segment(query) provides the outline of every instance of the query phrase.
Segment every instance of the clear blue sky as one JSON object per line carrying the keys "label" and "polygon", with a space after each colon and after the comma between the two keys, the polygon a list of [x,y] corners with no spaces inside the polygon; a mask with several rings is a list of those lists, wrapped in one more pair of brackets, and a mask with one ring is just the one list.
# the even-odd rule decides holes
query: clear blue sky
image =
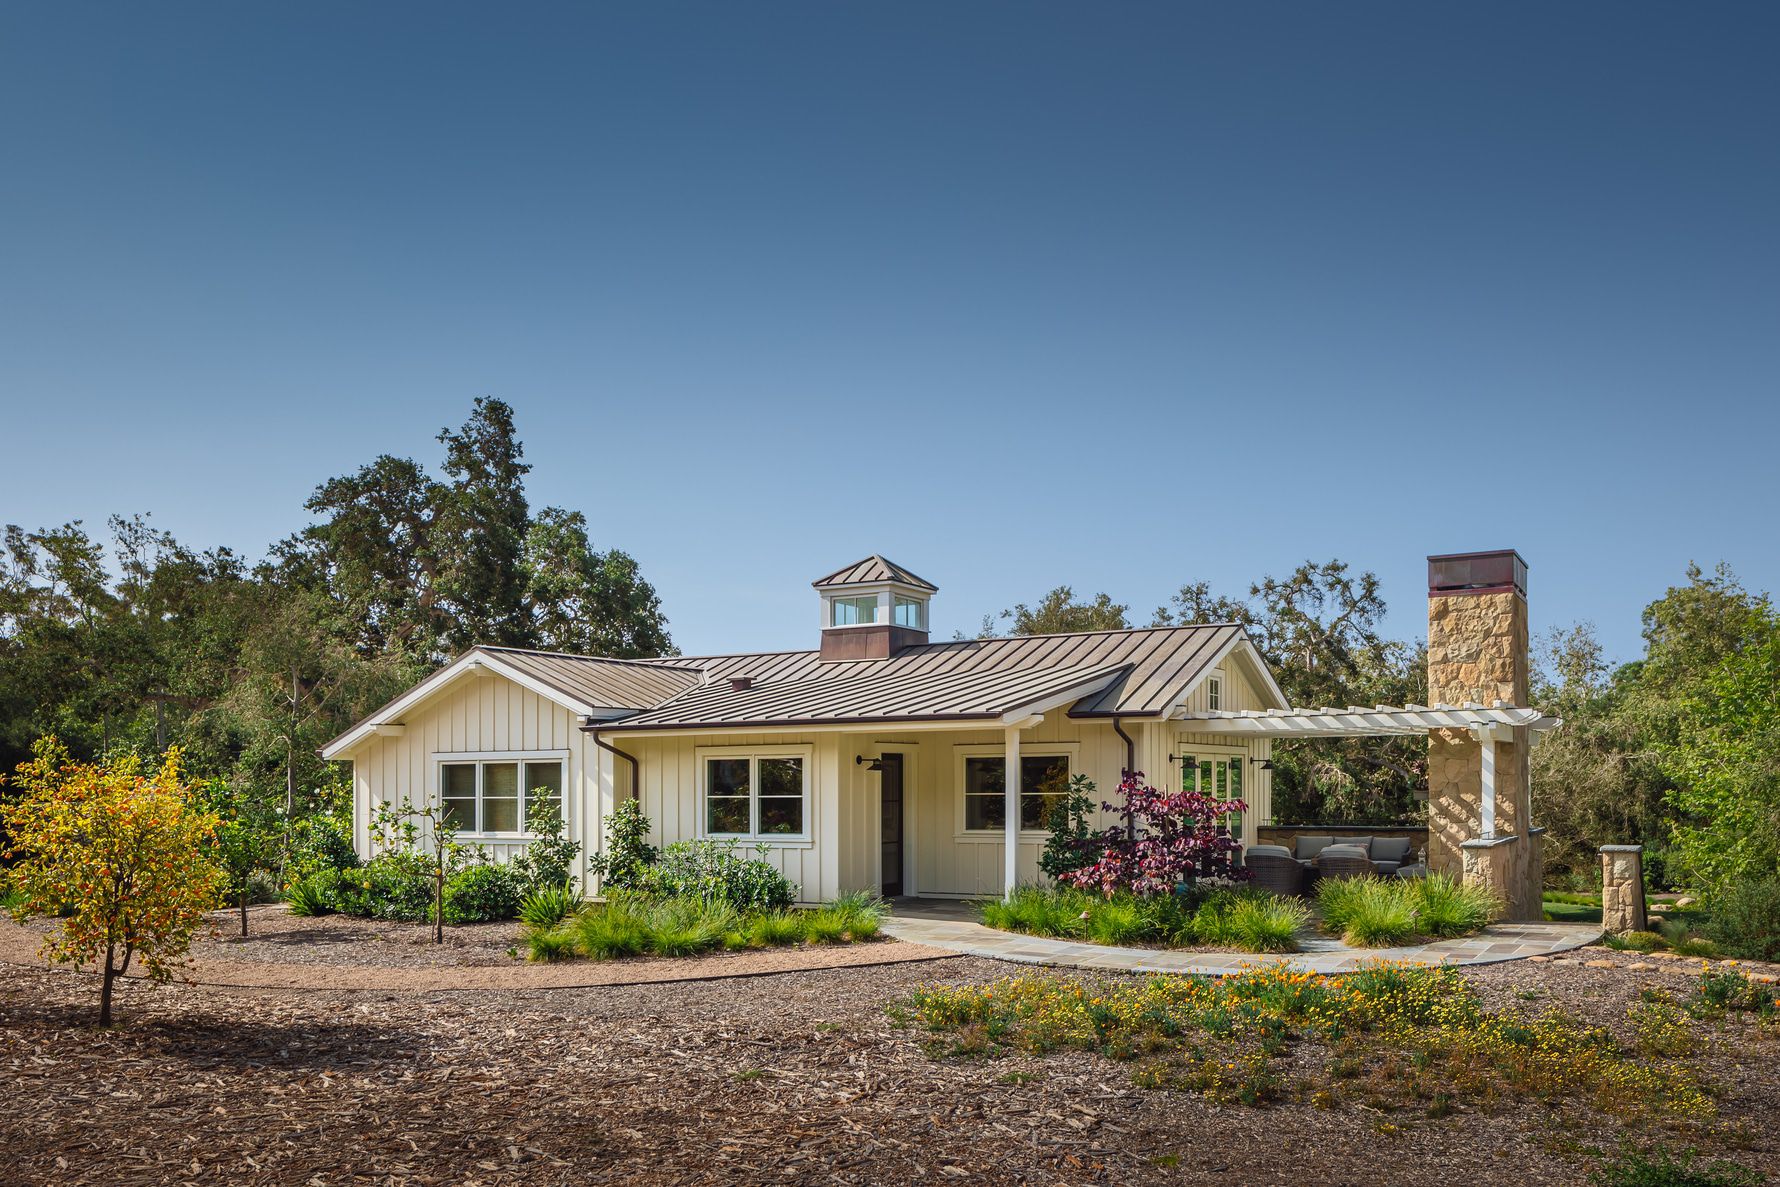
{"label": "clear blue sky", "polygon": [[1780,8],[1770,4],[1365,5],[677,4],[575,6],[23,4],[0,7],[0,520],[35,526],[143,510],[194,547],[228,544],[252,556],[301,525],[310,488],[383,452],[437,461],[433,435],[486,393],[513,403],[528,450],[532,499],[586,510],[598,542],[638,556],[685,650],[808,646],[816,630],[811,578],[877,550],[937,582],[940,635],[1062,582],[1130,602],[1140,620],[1182,582],[1207,579],[1225,592],[1309,558],[1340,557],[1382,575],[1397,635],[1421,635],[1426,553],[1512,545],[1529,559],[1536,628],[1590,618],[1619,659],[1635,652],[1638,610],[1696,560],[1728,560],[1752,587],[1780,586],[1780,69]]}

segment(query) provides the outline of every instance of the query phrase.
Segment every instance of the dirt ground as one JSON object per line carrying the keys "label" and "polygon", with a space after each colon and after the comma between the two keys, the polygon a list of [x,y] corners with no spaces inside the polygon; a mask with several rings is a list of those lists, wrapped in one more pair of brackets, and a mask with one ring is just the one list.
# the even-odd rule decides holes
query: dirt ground
{"label": "dirt ground", "polygon": [[[897,1027],[884,1008],[924,982],[977,983],[1032,970],[960,957],[931,963],[849,968],[662,985],[486,992],[317,992],[126,984],[112,1031],[91,1028],[97,983],[82,974],[8,967],[0,981],[0,1184],[299,1184],[874,1183],[897,1182],[1068,1183],[1573,1184],[1587,1181],[1590,1148],[1612,1145],[1618,1128],[1587,1109],[1513,1105],[1486,1114],[1468,1106],[1438,1119],[1337,1105],[1214,1106],[1194,1095],[1137,1088],[1129,1065],[1085,1053],[967,1061],[930,1058],[922,1032]],[[1715,1131],[1678,1140],[1757,1168],[1780,1167],[1780,1042],[1751,1026],[1710,1029],[1698,1059],[1719,1092]],[[1549,1004],[1615,1022],[1643,984],[1685,991],[1690,970],[1672,961],[1641,970],[1588,968],[1598,949],[1575,959],[1493,965],[1466,972],[1489,1002]],[[349,964],[356,945],[341,939],[334,960]]]}

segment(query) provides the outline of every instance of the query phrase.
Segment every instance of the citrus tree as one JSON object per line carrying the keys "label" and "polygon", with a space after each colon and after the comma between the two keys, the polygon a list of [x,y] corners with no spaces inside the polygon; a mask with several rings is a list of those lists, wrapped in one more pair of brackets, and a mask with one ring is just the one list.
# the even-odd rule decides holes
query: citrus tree
{"label": "citrus tree", "polygon": [[240,936],[248,936],[248,907],[254,873],[272,868],[281,859],[286,830],[284,815],[250,785],[237,786],[219,778],[199,788],[205,803],[218,819],[212,856],[228,877],[228,889],[237,900]]}
{"label": "citrus tree", "polygon": [[50,961],[83,965],[103,961],[99,1024],[111,1023],[113,982],[138,959],[152,981],[167,981],[209,911],[217,906],[228,877],[211,857],[219,819],[202,805],[194,787],[183,781],[179,749],[169,749],[159,767],[149,768],[134,756],[93,764],[73,762],[66,750],[52,737],[33,746],[34,759],[19,765],[14,782],[19,791],[0,808],[6,830],[13,885],[23,898],[13,909],[20,921],[33,915],[59,917],[59,929],[44,939],[43,953]]}

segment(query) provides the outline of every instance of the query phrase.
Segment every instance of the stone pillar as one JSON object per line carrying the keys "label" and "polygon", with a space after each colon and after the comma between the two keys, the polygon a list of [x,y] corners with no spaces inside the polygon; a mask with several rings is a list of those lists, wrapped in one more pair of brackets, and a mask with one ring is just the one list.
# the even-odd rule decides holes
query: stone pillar
{"label": "stone pillar", "polygon": [[1497,900],[1493,919],[1521,919],[1521,907],[1516,901],[1516,859],[1519,838],[1511,837],[1468,839],[1459,845],[1460,868],[1457,872],[1465,883],[1485,886]]}
{"label": "stone pillar", "polygon": [[[1513,550],[1429,557],[1429,703],[1526,706],[1529,700],[1530,648],[1525,563]],[[1437,730],[1430,733],[1428,778],[1429,806],[1428,866],[1456,877],[1491,870],[1505,880],[1498,889],[1510,919],[1542,918],[1540,887],[1531,883],[1543,865],[1531,854],[1530,731],[1519,726],[1495,740],[1495,828],[1489,837],[1483,833],[1482,791],[1483,743],[1465,730]],[[1466,851],[1468,841],[1492,842],[1474,855]]]}
{"label": "stone pillar", "polygon": [[1603,879],[1603,927],[1610,933],[1649,930],[1642,876],[1641,845],[1608,845],[1601,848]]}

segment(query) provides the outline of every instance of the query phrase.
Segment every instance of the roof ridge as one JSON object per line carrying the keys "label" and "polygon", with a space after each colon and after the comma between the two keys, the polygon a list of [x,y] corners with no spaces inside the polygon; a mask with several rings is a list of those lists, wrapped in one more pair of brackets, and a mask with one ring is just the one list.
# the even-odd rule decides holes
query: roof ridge
{"label": "roof ridge", "polygon": [[487,644],[475,644],[469,649],[537,656],[547,656],[592,662],[646,666],[655,668],[684,666],[688,672],[702,672],[702,668],[690,663],[683,665],[674,662],[685,657],[631,658],[596,656],[560,651]]}

